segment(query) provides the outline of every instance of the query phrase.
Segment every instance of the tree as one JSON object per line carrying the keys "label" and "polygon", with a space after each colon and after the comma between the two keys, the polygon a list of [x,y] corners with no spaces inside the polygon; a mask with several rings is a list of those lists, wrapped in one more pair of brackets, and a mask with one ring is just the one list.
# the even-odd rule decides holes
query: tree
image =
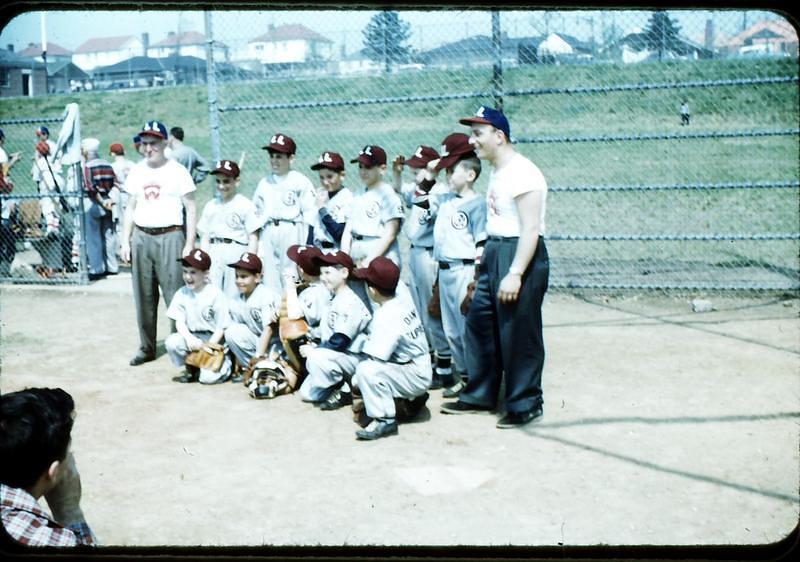
{"label": "tree", "polygon": [[685,51],[684,43],[679,37],[680,28],[674,20],[672,20],[664,10],[657,10],[651,16],[643,33],[646,47],[653,51],[657,51],[659,56],[659,61],[663,60],[666,53],[670,51],[680,53]]}
{"label": "tree", "polygon": [[400,19],[399,14],[395,11],[382,11],[373,16],[363,31],[364,41],[364,52],[372,61],[383,62],[387,72],[391,70],[391,64],[408,62],[410,55],[410,48],[406,43],[410,37],[410,24]]}

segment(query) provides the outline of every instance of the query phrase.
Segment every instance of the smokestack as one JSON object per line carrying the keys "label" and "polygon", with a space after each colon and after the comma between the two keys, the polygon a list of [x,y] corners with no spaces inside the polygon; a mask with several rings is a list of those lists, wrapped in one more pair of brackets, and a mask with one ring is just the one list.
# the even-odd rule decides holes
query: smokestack
{"label": "smokestack", "polygon": [[149,35],[147,32],[143,32],[141,36],[141,40],[143,47],[143,56],[148,56],[149,44]]}
{"label": "smokestack", "polygon": [[714,51],[715,35],[714,23],[712,19],[707,19],[706,23],[705,34],[705,48],[711,51]]}

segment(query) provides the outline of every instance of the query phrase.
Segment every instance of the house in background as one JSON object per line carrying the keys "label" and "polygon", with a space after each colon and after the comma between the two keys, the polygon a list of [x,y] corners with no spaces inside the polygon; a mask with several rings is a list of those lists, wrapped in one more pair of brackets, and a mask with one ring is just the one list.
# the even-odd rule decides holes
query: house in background
{"label": "house in background", "polygon": [[300,24],[289,24],[276,27],[271,25],[266,33],[250,40],[243,49],[236,53],[232,61],[256,61],[264,67],[265,71],[278,70],[307,66],[312,67],[324,66],[333,58],[333,41],[314,31]]}
{"label": "house in background", "polygon": [[[428,67],[442,69],[480,67],[492,66],[495,61],[494,46],[492,42],[492,38],[484,35],[476,35],[451,43],[447,43],[435,48],[419,53],[414,59]],[[520,43],[530,42],[532,38],[510,38],[504,32],[501,36],[501,56],[502,64],[507,67],[517,66],[519,58],[518,51]]]}
{"label": "house in background", "polygon": [[9,50],[0,49],[0,97],[26,96],[31,97],[46,94],[47,71],[44,63],[31,58],[21,56]]}
{"label": "house in background", "polygon": [[755,24],[730,39],[724,47],[726,53],[731,56],[777,55],[798,57],[798,35],[793,26],[785,20],[777,21],[763,21]]}
{"label": "house in background", "polygon": [[[627,64],[658,61],[660,56],[658,50],[652,49],[647,34],[640,30],[636,30],[605,46],[603,56],[609,60],[621,62]],[[668,44],[660,57],[664,60],[687,60],[708,59],[714,57],[714,51],[685,37],[677,37],[674,41]]]}
{"label": "house in background", "polygon": [[348,55],[343,54],[340,60],[335,63],[334,72],[343,75],[373,75],[381,73],[384,65],[369,58],[362,49]]}
{"label": "house in background", "polygon": [[48,91],[51,93],[65,93],[84,89],[90,80],[90,76],[76,65],[69,61],[65,61],[49,62],[49,54],[48,56],[47,70],[48,78]]}
{"label": "house in background", "polygon": [[[146,55],[156,58],[161,58],[176,55],[189,56],[201,59],[206,61],[206,38],[204,34],[194,31],[188,31],[180,34],[175,32],[170,31],[165,39],[153,44],[147,48]],[[229,60],[230,56],[229,47],[223,43],[215,40],[214,47],[214,60],[218,62],[224,62]]]}
{"label": "house in background", "polygon": [[147,34],[143,34],[141,38],[131,35],[90,39],[79,46],[73,54],[73,62],[86,72],[98,67],[112,65],[118,62],[137,56],[144,56],[147,49]]}
{"label": "house in background", "polygon": [[551,63],[571,62],[590,61],[594,56],[592,45],[568,34],[557,32],[552,32],[537,45],[537,55],[540,62]]}
{"label": "house in background", "polygon": [[[72,62],[72,52],[52,42],[48,42],[47,45],[46,57],[48,63],[61,62]],[[43,61],[41,44],[29,43],[28,47],[17,53],[21,56],[33,58],[40,61]]]}

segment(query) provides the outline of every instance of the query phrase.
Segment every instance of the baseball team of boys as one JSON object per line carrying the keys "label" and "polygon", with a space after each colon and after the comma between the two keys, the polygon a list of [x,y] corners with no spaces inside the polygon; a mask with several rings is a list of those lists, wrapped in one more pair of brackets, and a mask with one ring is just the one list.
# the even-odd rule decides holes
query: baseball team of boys
{"label": "baseball team of boys", "polygon": [[[140,346],[131,366],[154,360],[159,287],[175,330],[164,340],[167,353],[181,373],[172,379],[184,383],[245,382],[254,398],[269,398],[296,390],[302,399],[328,411],[351,405],[358,425],[357,440],[372,440],[398,433],[397,423],[414,417],[425,406],[429,389],[443,389],[443,414],[475,413],[495,409],[504,376],[506,412],[497,423],[498,428],[520,427],[542,416],[541,375],[544,357],[540,311],[550,271],[543,238],[547,184],[538,167],[513,149],[508,119],[498,110],[483,105],[473,116],[459,120],[472,134],[454,133],[443,139],[440,151],[420,145],[409,159],[399,155],[391,164],[392,184],[386,182],[387,154],[379,145],[366,145],[350,163],[357,164],[362,189],[345,188],[345,163],[340,153],[324,151],[311,169],[319,174],[319,188],[293,167],[297,146],[291,137],[277,132],[266,145],[271,171],[259,181],[251,200],[238,193],[240,170],[236,162],[222,159],[211,172],[217,183],[217,195],[203,207],[195,226],[194,182],[186,169],[163,155],[168,131],[158,120],[146,123],[139,135],[145,158],[130,169],[123,185],[127,200],[120,255],[131,264]],[[185,362],[191,352],[223,346],[225,358],[217,369],[199,368]],[[400,279],[401,258],[398,237],[401,228],[410,243],[408,256],[409,286]],[[481,159],[492,166],[485,199],[472,189],[481,171]],[[401,182],[404,165],[413,170],[413,182]]]}

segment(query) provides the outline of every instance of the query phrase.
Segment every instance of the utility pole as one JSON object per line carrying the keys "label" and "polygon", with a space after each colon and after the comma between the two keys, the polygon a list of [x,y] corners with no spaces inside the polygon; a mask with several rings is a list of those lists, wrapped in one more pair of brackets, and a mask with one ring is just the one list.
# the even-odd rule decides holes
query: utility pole
{"label": "utility pole", "polygon": [[500,15],[497,9],[492,10],[492,41],[494,53],[493,78],[492,77],[493,94],[496,108],[502,112],[503,110],[503,100],[502,93],[503,87],[502,64],[502,38],[500,24]]}
{"label": "utility pole", "polygon": [[45,13],[41,11],[40,16],[41,31],[42,51],[42,58],[44,66],[44,92],[46,96],[49,93],[48,88],[48,79],[47,58],[46,53],[47,49],[46,26],[45,17]]}

